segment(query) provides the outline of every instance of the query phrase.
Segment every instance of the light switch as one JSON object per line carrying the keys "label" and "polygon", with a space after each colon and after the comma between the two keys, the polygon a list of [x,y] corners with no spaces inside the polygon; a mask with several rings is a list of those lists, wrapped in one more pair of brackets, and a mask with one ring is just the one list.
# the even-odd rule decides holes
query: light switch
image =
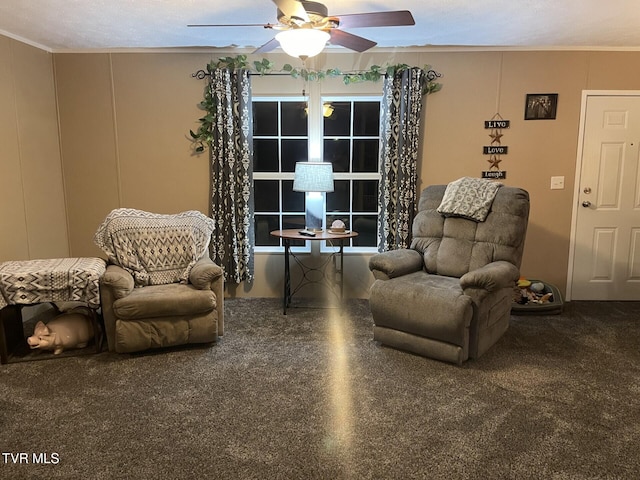
{"label": "light switch", "polygon": [[550,189],[564,189],[564,176],[552,176],[551,179]]}

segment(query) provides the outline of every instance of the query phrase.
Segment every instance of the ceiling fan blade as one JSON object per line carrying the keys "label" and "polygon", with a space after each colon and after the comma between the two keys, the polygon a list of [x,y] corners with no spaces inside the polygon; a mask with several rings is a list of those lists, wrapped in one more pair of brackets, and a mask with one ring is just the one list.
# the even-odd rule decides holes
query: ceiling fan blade
{"label": "ceiling fan blade", "polygon": [[269,28],[267,29],[273,28],[274,24],[188,24],[187,27],[258,27]]}
{"label": "ceiling fan blade", "polygon": [[330,40],[331,44],[340,45],[358,52],[363,52],[375,46],[377,43],[362,37],[354,35],[339,29],[334,28],[329,31],[331,36]]}
{"label": "ceiling fan blade", "polygon": [[280,11],[290,18],[296,17],[306,22],[311,21],[304,7],[300,1],[296,0],[272,0]]}
{"label": "ceiling fan blade", "polygon": [[338,15],[341,28],[376,27],[395,26],[415,25],[415,21],[410,11],[406,10],[400,11],[378,12],[369,13]]}
{"label": "ceiling fan blade", "polygon": [[254,51],[252,52],[253,54],[270,52],[271,51],[280,46],[280,45],[279,41],[274,38],[273,38]]}

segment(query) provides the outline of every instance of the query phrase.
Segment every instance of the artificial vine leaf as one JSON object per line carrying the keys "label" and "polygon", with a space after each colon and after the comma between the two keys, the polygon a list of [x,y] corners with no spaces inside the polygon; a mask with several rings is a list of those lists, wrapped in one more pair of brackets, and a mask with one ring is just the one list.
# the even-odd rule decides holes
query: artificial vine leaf
{"label": "artificial vine leaf", "polygon": [[263,75],[271,71],[273,67],[273,62],[272,62],[267,59],[262,59],[262,61],[254,61],[254,67],[257,72],[262,75]]}

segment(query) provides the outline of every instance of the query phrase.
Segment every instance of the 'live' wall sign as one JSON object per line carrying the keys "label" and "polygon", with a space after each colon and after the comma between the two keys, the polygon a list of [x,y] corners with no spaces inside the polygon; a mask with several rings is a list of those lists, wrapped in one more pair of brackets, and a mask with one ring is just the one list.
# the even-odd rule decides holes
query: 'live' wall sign
{"label": "'live' wall sign", "polygon": [[510,120],[504,120],[501,119],[497,120],[493,120],[485,121],[484,124],[484,128],[487,129],[503,129],[510,128]]}

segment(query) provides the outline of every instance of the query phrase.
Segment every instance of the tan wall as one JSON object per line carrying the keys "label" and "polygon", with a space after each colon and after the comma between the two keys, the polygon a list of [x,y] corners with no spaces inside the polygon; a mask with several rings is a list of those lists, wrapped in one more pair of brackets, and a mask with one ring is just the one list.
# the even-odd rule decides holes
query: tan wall
{"label": "tan wall", "polygon": [[[504,131],[503,145],[509,145],[509,155],[503,156],[502,168],[508,172],[505,183],[525,187],[532,196],[531,220],[522,270],[525,276],[544,279],[565,290],[581,95],[583,89],[640,89],[639,53],[608,52],[436,51],[365,54],[330,54],[317,57],[316,68],[338,67],[344,71],[367,68],[373,64],[406,63],[416,65],[430,64],[443,74],[443,90],[427,99],[419,186],[445,183],[465,175],[476,176],[489,167],[481,149],[490,139],[482,124],[496,113],[511,121],[511,128]],[[191,156],[187,135],[189,128],[196,128],[204,82],[191,78],[191,73],[204,66],[213,56],[193,53],[128,53],[120,54],[55,54],[72,254],[81,255],[97,252],[89,237],[109,209],[124,206],[171,213],[191,208],[208,211],[207,156]],[[339,78],[311,85],[285,77],[253,77],[253,95],[282,94],[301,94],[303,89],[319,89],[324,94],[379,94],[380,84],[344,85]],[[230,288],[231,295],[280,296],[282,285],[282,256],[257,254],[255,284]],[[525,93],[559,93],[558,118],[553,121],[523,121]],[[347,256],[346,294],[365,298],[371,280],[365,255]],[[565,176],[565,190],[550,190],[550,176]],[[296,63],[284,55],[272,55],[275,64]],[[90,205],[86,195],[97,190]]]}
{"label": "tan wall", "polygon": [[[480,146],[488,144],[488,132],[483,129],[483,122],[497,112],[505,119],[511,120],[511,129],[503,131],[502,144],[509,146],[509,154],[503,157],[501,167],[507,171],[507,184],[520,186],[528,190],[531,196],[531,215],[521,273],[530,278],[542,279],[556,285],[564,292],[566,288],[573,195],[582,90],[640,90],[640,52],[511,52],[431,53],[424,58],[445,74],[443,91],[428,98],[423,159],[421,178],[424,183],[445,183],[463,175],[476,176],[488,166]],[[557,120],[523,121],[526,93],[559,93]],[[565,176],[565,190],[550,190],[550,176]]]}
{"label": "tan wall", "polygon": [[[121,207],[137,208],[162,213],[171,213],[192,209],[208,212],[209,170],[207,154],[193,155],[188,130],[197,128],[197,119],[203,114],[197,107],[202,98],[204,82],[192,78],[191,74],[204,66],[212,58],[208,55],[182,53],[142,54],[55,54],[55,61],[61,129],[61,142],[66,181],[71,253],[78,256],[103,255],[92,241],[93,232],[111,209]],[[280,296],[282,291],[283,263],[282,256],[257,253],[255,260],[255,283],[248,285],[228,286],[228,294],[236,296]],[[345,294],[353,296],[365,296],[370,282],[370,274],[367,267],[368,256],[350,255],[346,262],[349,274],[345,279]],[[288,77],[257,77],[253,79],[253,95],[302,94],[302,89],[317,88]],[[364,93],[379,93],[379,86],[368,85]],[[280,54],[278,63],[290,62],[286,56]]]}
{"label": "tan wall", "polygon": [[[511,121],[511,128],[504,131],[503,144],[509,146],[509,155],[503,156],[501,167],[507,171],[506,184],[522,186],[531,193],[532,203],[530,226],[522,269],[523,275],[546,280],[565,290],[581,98],[582,89],[640,89],[640,52],[537,51],[445,51],[362,54],[331,53],[316,57],[317,68],[365,69],[374,64],[404,63],[419,65],[429,64],[442,73],[443,90],[427,99],[419,187],[434,183],[445,183],[465,175],[476,176],[489,167],[481,148],[490,141],[482,123],[497,113]],[[168,213],[191,209],[208,212],[208,163],[206,155],[192,156],[187,131],[196,128],[204,83],[190,76],[212,59],[229,53],[208,54],[174,52],[170,53],[54,54],[54,58],[69,228],[69,243],[71,255],[101,254],[90,240],[97,226],[112,208],[124,206]],[[343,85],[339,78],[310,85],[285,77],[253,77],[253,95],[300,93],[318,88],[324,94],[379,94],[380,84]],[[232,296],[279,296],[282,288],[282,255],[256,254],[256,282],[228,289]],[[553,121],[523,121],[525,93],[559,93],[558,118]],[[367,268],[368,255],[347,255],[346,295],[364,297],[372,280]],[[550,190],[550,176],[565,176],[565,190]],[[269,55],[276,65],[295,62],[284,55]],[[16,129],[16,122],[9,121],[8,129]],[[10,175],[17,175],[14,168],[9,168]]]}
{"label": "tan wall", "polygon": [[[482,147],[491,141],[483,124],[496,113],[511,121],[510,129],[503,130],[502,145],[509,146],[509,154],[502,156],[501,168],[507,171],[506,184],[521,186],[531,193],[531,210],[529,227],[521,271],[524,276],[541,279],[557,285],[564,291],[566,284],[573,189],[580,110],[581,91],[588,87],[586,80],[589,53],[581,52],[486,52],[482,53],[459,53],[430,55],[431,62],[447,75],[442,80],[445,86],[443,91],[428,98],[424,154],[421,178],[424,183],[446,183],[464,175],[479,176],[481,171],[488,169],[487,156],[482,155]],[[559,93],[557,120],[524,121],[524,106],[527,93]],[[550,190],[550,176],[565,176],[565,190]]]}
{"label": "tan wall", "polygon": [[51,54],[10,39],[0,36],[0,190],[2,197],[0,204],[0,261],[45,258],[65,257],[69,255],[63,181],[60,153],[54,77]]}

